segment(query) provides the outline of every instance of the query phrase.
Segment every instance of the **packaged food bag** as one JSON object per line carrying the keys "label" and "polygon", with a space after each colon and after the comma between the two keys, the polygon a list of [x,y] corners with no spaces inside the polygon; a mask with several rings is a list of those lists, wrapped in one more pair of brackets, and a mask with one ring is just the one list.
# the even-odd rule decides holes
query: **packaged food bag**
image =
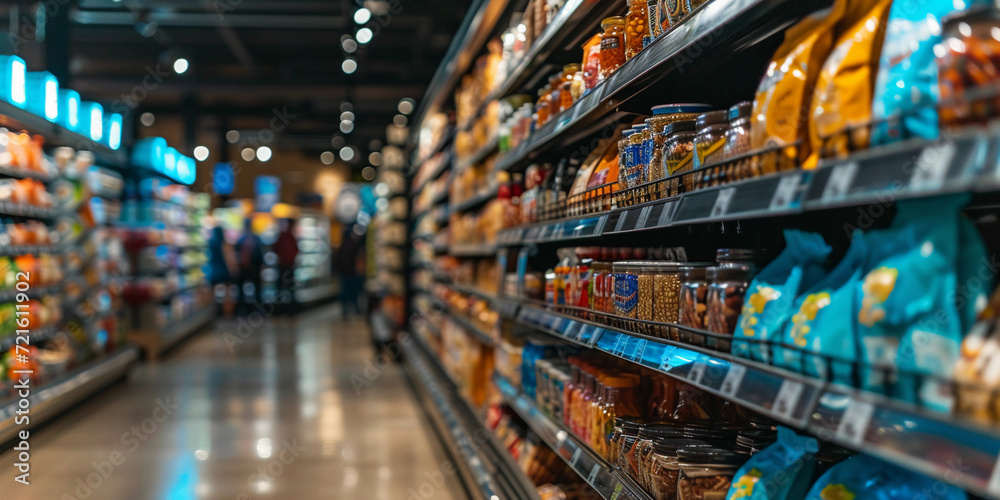
{"label": "packaged food bag", "polygon": [[735,474],[726,498],[728,500],[746,499],[751,500],[796,500],[802,498],[809,488],[815,466],[815,455],[819,448],[818,442],[811,437],[799,436],[792,430],[779,426],[777,430],[777,441],[751,457]]}
{"label": "packaged food bag", "polygon": [[947,14],[985,3],[981,0],[894,0],[890,9],[885,38],[880,55],[873,104],[873,118],[876,122],[872,132],[872,143],[878,145],[916,137],[935,140],[939,133],[937,105],[939,101],[938,68],[934,47],[942,41],[941,21]]}
{"label": "packaged food bag", "polygon": [[1000,312],[1000,288],[993,293],[988,306],[981,314],[979,319],[963,340],[961,347],[961,357],[955,367],[954,376],[959,385],[955,405],[955,413],[966,415],[985,424],[995,423],[1000,415],[1000,398],[996,397],[994,388],[1000,385],[1000,322],[997,317]]}
{"label": "packaged food bag", "polygon": [[814,483],[805,497],[806,500],[839,500],[848,499],[909,500],[918,498],[922,500],[967,500],[965,492],[955,487],[864,454],[859,454],[833,466]]}
{"label": "packaged food bag", "polygon": [[767,361],[768,349],[757,342],[738,341],[741,338],[768,340],[781,334],[783,325],[791,315],[793,302],[801,290],[809,288],[821,279],[825,273],[824,264],[831,250],[821,235],[794,230],[784,230],[786,249],[758,274],[751,283],[746,300],[743,305],[732,345],[732,353],[737,356]]}
{"label": "packaged food bag", "polygon": [[[855,0],[849,4],[841,24],[847,24],[846,28],[840,32],[832,50],[820,70],[812,97],[809,127],[809,135],[811,154],[805,166],[813,169],[821,157],[842,156],[854,149],[866,148],[869,142],[868,125],[871,119],[871,107],[875,76],[891,0],[879,0],[873,3]],[[849,136],[843,132],[848,128],[854,128]]]}
{"label": "packaged food bag", "polygon": [[779,343],[796,346],[808,352],[816,352],[819,356],[812,356],[793,349],[781,349],[780,353],[776,353],[775,364],[819,378],[847,385],[851,385],[852,363],[857,359],[857,347],[855,343],[856,292],[862,276],[868,252],[868,243],[864,232],[856,230],[853,234],[850,246],[844,257],[827,276],[799,296],[792,307],[791,318],[786,323]]}
{"label": "packaged food bag", "polygon": [[754,150],[772,146],[786,146],[801,141],[799,158],[803,159],[809,154],[807,114],[802,111],[809,105],[820,66],[829,54],[833,42],[834,28],[843,15],[846,0],[836,0],[832,7],[814,13],[787,30],[784,41],[775,53],[757,90],[754,101],[751,130],[751,146]]}

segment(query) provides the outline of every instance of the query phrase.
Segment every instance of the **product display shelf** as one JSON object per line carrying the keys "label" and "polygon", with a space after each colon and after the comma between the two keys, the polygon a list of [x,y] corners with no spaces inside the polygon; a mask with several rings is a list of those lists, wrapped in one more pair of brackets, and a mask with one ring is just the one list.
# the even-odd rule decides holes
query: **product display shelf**
{"label": "product display shelf", "polygon": [[476,287],[466,285],[450,284],[449,288],[458,293],[474,296],[491,303],[497,302],[497,298],[495,294],[483,291]]}
{"label": "product display shelf", "polygon": [[498,244],[504,246],[546,243],[561,243],[613,234],[742,219],[781,217],[842,207],[879,205],[882,209],[899,200],[961,192],[994,193],[1000,188],[1000,164],[995,160],[1000,152],[1000,135],[983,132],[966,132],[931,142],[918,140],[881,147],[853,155],[849,159],[827,162],[813,171],[786,171],[633,206],[571,218],[554,220],[503,230],[497,236]]}
{"label": "product display shelf", "polygon": [[513,409],[536,435],[561,458],[576,473],[602,497],[607,500],[651,500],[652,498],[621,469],[609,463],[562,425],[554,421],[540,411],[534,402],[499,374],[494,374],[493,380],[507,405]]}
{"label": "product display shelf", "polygon": [[15,130],[25,130],[33,134],[42,135],[45,139],[45,145],[47,149],[61,146],[70,147],[76,150],[86,150],[92,152],[99,165],[122,169],[127,165],[127,158],[124,146],[117,150],[95,141],[81,134],[74,132],[35,114],[5,101],[0,101],[0,126]]}
{"label": "product display shelf", "polygon": [[[419,168],[426,162],[432,158],[438,153],[444,151],[447,146],[451,143],[455,135],[455,128],[450,126],[448,128],[441,138],[430,150],[426,156],[414,159],[412,165],[405,174],[408,176],[413,177],[419,172]],[[430,181],[432,179],[428,179],[425,183]],[[449,161],[444,163],[447,164],[451,162]],[[437,177],[437,174],[431,177]],[[411,192],[417,192],[417,189]]]}
{"label": "product display shelf", "polygon": [[484,500],[516,499],[539,500],[535,487],[521,471],[507,452],[483,425],[467,402],[458,394],[455,385],[419,337],[404,337],[415,340],[401,342],[409,378],[421,403],[441,438],[448,445],[455,465],[473,498]]}
{"label": "product display shelf", "polygon": [[16,256],[27,255],[54,254],[61,251],[61,247],[57,245],[0,245],[0,256]]}
{"label": "product display shelf", "polygon": [[485,331],[470,320],[466,315],[461,313],[450,307],[445,306],[444,310],[452,321],[469,333],[479,342],[488,346],[494,346],[496,342],[493,335]]}
{"label": "product display shelf", "polygon": [[455,244],[448,247],[448,252],[451,256],[458,257],[471,258],[494,257],[497,251],[497,246],[494,244]]}
{"label": "product display shelf", "polygon": [[[56,324],[29,330],[29,339],[31,344],[35,344],[53,338],[61,332],[61,325]],[[0,338],[0,352],[5,352],[15,345],[17,337],[14,333]]]}
{"label": "product display shelf", "polygon": [[497,161],[497,170],[519,170],[548,149],[565,145],[591,130],[607,126],[628,115],[621,106],[642,92],[655,92],[659,98],[681,88],[697,93],[730,78],[734,67],[723,63],[722,58],[704,55],[720,54],[738,62],[741,52],[754,49],[756,42],[812,12],[830,4],[822,0],[793,1],[783,0],[712,0],[702,6],[681,24],[658,38],[572,106],[539,129],[515,149],[508,152]]}
{"label": "product display shelf", "polygon": [[34,179],[46,183],[50,183],[56,180],[57,177],[47,175],[43,173],[30,171],[25,169],[2,166],[0,169],[0,177],[23,179]]}
{"label": "product display shelf", "polygon": [[0,202],[0,217],[28,218],[29,219],[50,220],[56,218],[62,211],[57,208],[52,208],[40,207],[24,204],[18,204],[7,202]]}
{"label": "product display shelf", "polygon": [[[64,377],[37,389],[32,387],[28,400],[30,404],[30,426],[35,427],[78,403],[124,376],[131,364],[138,360],[140,354],[136,348],[129,346],[123,346],[114,353],[92,362]],[[13,400],[0,407],[0,442],[11,441],[25,426],[15,422],[18,400]]]}
{"label": "product display shelf", "polygon": [[[811,433],[820,439],[870,454],[971,491],[993,496],[1000,495],[1000,431],[970,422],[961,417],[930,411],[902,401],[809,377],[783,369],[685,343],[656,338],[585,320],[530,304],[509,301],[515,308],[497,307],[503,316],[542,333],[661,372],[793,427]],[[701,334],[705,333],[676,325],[654,324]]]}
{"label": "product display shelf", "polygon": [[499,141],[499,137],[495,132],[488,142],[473,153],[467,158],[457,163],[454,170],[456,172],[462,172],[473,166],[482,162],[492,154],[498,150]]}
{"label": "product display shelf", "polygon": [[[437,179],[445,172],[449,170],[454,156],[450,150],[445,153],[447,156],[434,170],[423,178],[420,183],[414,186],[410,191],[415,194],[420,192],[425,186]],[[417,164],[417,168],[416,172],[419,172],[419,166],[426,162],[430,158],[419,161],[421,162]]]}
{"label": "product display shelf", "polygon": [[493,185],[464,200],[452,204],[448,213],[451,215],[472,211],[481,207],[496,197],[498,190],[498,185]]}

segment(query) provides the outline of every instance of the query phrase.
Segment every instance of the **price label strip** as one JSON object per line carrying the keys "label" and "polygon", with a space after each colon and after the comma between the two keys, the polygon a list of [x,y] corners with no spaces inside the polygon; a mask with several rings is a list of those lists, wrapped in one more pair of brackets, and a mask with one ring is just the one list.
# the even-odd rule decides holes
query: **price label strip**
{"label": "price label strip", "polygon": [[695,384],[700,384],[703,377],[707,368],[707,365],[700,358],[694,362],[688,373],[687,379],[691,382]]}
{"label": "price label strip", "polygon": [[842,200],[847,197],[860,165],[856,161],[852,161],[833,167],[822,194],[821,200],[825,202],[832,202]]}
{"label": "price label strip", "polygon": [[856,399],[851,399],[842,416],[836,432],[836,437],[854,447],[860,446],[864,441],[865,436],[874,412],[874,405],[868,402]]}
{"label": "price label strip", "polygon": [[582,449],[577,447],[575,451],[572,455],[571,460],[571,467],[576,468],[582,454]]}
{"label": "price label strip", "polygon": [[710,215],[711,218],[721,218],[727,214],[731,203],[737,191],[736,187],[731,187],[729,188],[721,189],[718,194]]}
{"label": "price label strip", "polygon": [[803,384],[799,382],[791,380],[784,380],[777,394],[771,410],[776,414],[786,419],[790,419],[793,412],[796,407],[803,392],[804,388]]}
{"label": "price label strip", "polygon": [[586,482],[589,484],[593,485],[601,469],[600,464],[595,463],[591,469],[591,470],[587,477]]}
{"label": "price label strip", "polygon": [[639,339],[632,352],[630,359],[634,362],[641,362],[648,343],[647,339]]}
{"label": "price label strip", "polygon": [[734,397],[738,391],[746,374],[747,370],[746,366],[738,364],[731,364],[721,386],[720,392],[724,395],[730,397]]}
{"label": "price label strip", "polygon": [[768,210],[775,211],[783,210],[790,207],[796,198],[800,184],[801,176],[799,173],[782,177],[775,191]]}
{"label": "price label strip", "polygon": [[956,151],[954,143],[949,142],[925,148],[917,160],[914,171],[909,183],[909,188],[914,191],[932,190],[940,188],[947,175]]}

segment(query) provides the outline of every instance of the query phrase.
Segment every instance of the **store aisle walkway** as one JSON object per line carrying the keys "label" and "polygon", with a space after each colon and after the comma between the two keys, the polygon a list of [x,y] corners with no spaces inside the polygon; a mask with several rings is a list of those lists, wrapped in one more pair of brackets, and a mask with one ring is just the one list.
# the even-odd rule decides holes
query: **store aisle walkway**
{"label": "store aisle walkway", "polygon": [[[208,499],[245,500],[270,498],[296,500],[351,498],[406,500],[415,492],[428,493],[433,486],[435,499],[465,498],[457,476],[440,473],[453,470],[396,364],[379,373],[368,364],[375,358],[364,323],[357,321],[342,324],[326,309],[290,319],[269,320],[256,328],[242,327],[247,340],[227,346],[226,332],[234,333],[239,325],[221,323],[214,329],[188,341],[161,363],[140,365],[126,382],[104,392],[35,433],[31,440],[31,486],[15,485],[12,452],[2,456],[0,496],[6,500],[34,499],[169,500]],[[352,376],[372,378],[368,386],[352,383]]]}

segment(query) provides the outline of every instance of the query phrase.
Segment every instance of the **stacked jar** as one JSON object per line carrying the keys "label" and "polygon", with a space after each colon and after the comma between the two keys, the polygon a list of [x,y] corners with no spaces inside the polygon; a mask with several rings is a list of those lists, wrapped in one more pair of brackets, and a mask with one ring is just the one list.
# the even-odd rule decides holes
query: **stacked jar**
{"label": "stacked jar", "polygon": [[[708,269],[707,275],[708,289],[706,301],[706,329],[713,333],[730,336],[735,330],[743,305],[747,289],[756,272],[755,260],[757,256],[755,251],[743,249],[720,249],[717,253],[718,265]],[[707,347],[726,352],[730,351],[731,343],[728,339],[708,338]]]}
{"label": "stacked jar", "polygon": [[677,451],[677,459],[680,470],[677,486],[677,500],[691,500],[724,499],[731,485],[732,479],[745,460],[738,454],[721,448],[682,448]]}
{"label": "stacked jar", "polygon": [[728,112],[723,110],[706,113],[699,116],[696,121],[697,135],[694,140],[694,162],[693,169],[701,171],[695,177],[694,189],[701,189],[712,186],[717,185],[719,181],[719,166],[715,164],[723,158],[723,151],[726,141],[726,133],[730,127],[728,116]]}
{"label": "stacked jar", "polygon": [[667,424],[654,424],[645,426],[639,433],[638,437],[633,446],[631,462],[635,464],[635,471],[634,478],[646,491],[650,491],[650,472],[655,445],[663,440],[684,438],[683,428]]}
{"label": "stacked jar", "polygon": [[[619,197],[623,193],[630,187],[629,182],[629,174],[632,159],[630,155],[630,137],[635,134],[635,129],[628,129],[622,132],[622,138],[618,141],[619,161],[619,168],[618,189]],[[617,205],[621,206],[624,204],[620,203]]]}
{"label": "stacked jar", "polygon": [[[648,162],[648,182],[657,181],[664,178],[669,173],[664,167],[664,145],[667,137],[664,133],[667,126],[673,123],[689,120],[693,120],[700,114],[711,110],[711,106],[704,104],[671,104],[652,107],[652,117],[645,121],[648,127],[647,135],[644,139],[644,148],[647,152]],[[655,199],[659,199],[668,195],[665,185],[661,183],[651,187],[650,196]]]}
{"label": "stacked jar", "polygon": [[605,80],[611,76],[626,60],[625,18],[618,16],[606,18],[602,21],[601,26],[604,31],[601,38],[600,65],[599,77],[601,81]]}
{"label": "stacked jar", "polygon": [[625,19],[626,21],[625,37],[626,45],[626,51],[625,56],[626,60],[632,59],[648,44],[649,30],[648,21],[647,0],[626,0],[628,8]]}
{"label": "stacked jar", "polygon": [[[693,330],[704,330],[706,326],[705,322],[707,307],[707,299],[708,285],[706,280],[707,272],[707,266],[701,265],[689,265],[681,268],[680,302],[679,313],[679,325]],[[680,327],[677,340],[694,345],[704,345],[704,337]]]}
{"label": "stacked jar", "polygon": [[628,454],[633,448],[639,434],[645,425],[645,421],[637,418],[618,418],[615,422],[615,428],[612,434],[608,460],[624,470],[629,472],[629,468]]}
{"label": "stacked jar", "polygon": [[619,375],[605,375],[600,378],[602,396],[597,399],[591,409],[592,421],[590,440],[590,446],[603,457],[609,457],[611,448],[609,436],[613,433],[615,419],[621,417],[639,417],[641,413],[638,390],[640,380],[637,374],[621,374]]}
{"label": "stacked jar", "polygon": [[558,113],[562,113],[570,108],[574,102],[572,87],[576,75],[580,70],[580,64],[569,64],[564,66],[560,81],[560,100]]}
{"label": "stacked jar", "polygon": [[[645,183],[648,177],[647,169],[648,165],[643,153],[643,141],[644,133],[648,126],[644,124],[635,125],[632,129],[633,133],[629,135],[629,140],[627,148],[627,153],[629,164],[628,169],[628,188],[635,188]],[[631,191],[630,200],[626,200],[631,204],[641,203],[642,199],[636,197],[635,191]]]}
{"label": "stacked jar", "polygon": [[662,134],[664,141],[662,152],[663,169],[670,178],[668,187],[670,196],[677,196],[683,193],[693,190],[694,182],[692,175],[682,175],[693,170],[694,160],[694,139],[696,135],[696,123],[692,120],[675,122],[666,126]]}
{"label": "stacked jar", "polygon": [[628,320],[636,318],[638,299],[638,289],[639,263],[627,262],[614,262],[613,267],[615,294],[615,310],[616,316],[613,325],[628,329],[634,328],[635,322]]}

